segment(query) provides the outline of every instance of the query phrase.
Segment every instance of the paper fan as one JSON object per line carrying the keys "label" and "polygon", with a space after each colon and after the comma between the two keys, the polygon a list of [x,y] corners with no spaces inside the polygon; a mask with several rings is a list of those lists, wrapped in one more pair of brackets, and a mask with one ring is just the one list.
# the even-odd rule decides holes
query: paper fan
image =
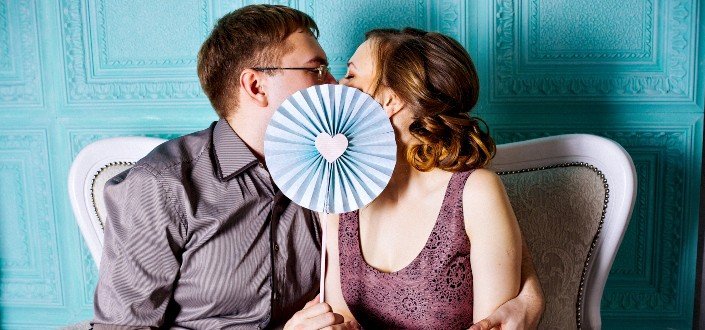
{"label": "paper fan", "polygon": [[288,97],[273,115],[265,134],[264,152],[267,165],[274,181],[286,196],[299,205],[318,212],[337,213],[353,211],[369,203],[380,194],[389,181],[396,161],[396,143],[393,130],[389,120],[382,108],[373,98],[357,89],[341,85],[316,85],[302,90]]}

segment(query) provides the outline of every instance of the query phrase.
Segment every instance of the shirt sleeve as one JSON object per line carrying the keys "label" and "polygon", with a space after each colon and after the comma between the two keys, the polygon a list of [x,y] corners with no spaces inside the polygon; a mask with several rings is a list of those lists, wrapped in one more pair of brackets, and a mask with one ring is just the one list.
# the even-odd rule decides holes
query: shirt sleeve
{"label": "shirt sleeve", "polygon": [[180,269],[180,255],[183,244],[183,235],[182,218],[171,203],[162,179],[143,166],[136,166],[112,179],[106,185],[104,192],[107,211],[101,264],[99,266],[99,279],[94,298],[94,329],[125,329],[159,327],[163,324],[167,306],[172,296],[174,284]]}

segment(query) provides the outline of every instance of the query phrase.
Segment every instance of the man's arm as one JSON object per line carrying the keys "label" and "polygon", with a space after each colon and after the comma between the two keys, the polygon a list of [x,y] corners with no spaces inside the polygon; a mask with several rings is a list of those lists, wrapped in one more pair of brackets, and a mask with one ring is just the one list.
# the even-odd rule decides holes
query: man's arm
{"label": "man's arm", "polygon": [[508,301],[502,305],[489,316],[473,325],[470,330],[488,330],[494,327],[500,327],[503,329],[536,329],[543,313],[545,308],[545,301],[538,277],[535,271],[532,258],[526,242],[522,239],[521,287],[518,296]]}
{"label": "man's arm", "polygon": [[172,295],[174,283],[179,270],[178,255],[183,244],[183,232],[179,215],[175,213],[161,182],[145,167],[133,167],[128,174],[124,173],[110,181],[106,186],[104,194],[107,208],[107,219],[105,224],[103,251],[99,274],[99,279],[94,298],[94,329],[116,329],[119,324],[121,329],[159,327],[164,323],[165,312]]}

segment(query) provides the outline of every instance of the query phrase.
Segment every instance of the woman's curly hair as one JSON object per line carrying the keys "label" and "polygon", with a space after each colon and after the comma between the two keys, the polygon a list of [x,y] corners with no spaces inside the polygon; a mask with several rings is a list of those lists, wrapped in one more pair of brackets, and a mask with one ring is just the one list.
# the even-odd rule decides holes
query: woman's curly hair
{"label": "woman's curly hair", "polygon": [[496,147],[483,120],[469,115],[478,100],[479,82],[473,62],[465,49],[455,40],[442,34],[411,28],[399,29],[378,29],[369,31],[365,37],[372,42],[374,60],[376,65],[372,94],[376,94],[380,86],[386,86],[395,92],[406,104],[413,114],[413,120],[408,130],[419,142],[408,147],[406,154],[407,161],[415,168],[421,171],[428,171],[436,167],[444,170],[456,172],[486,166],[494,156]]}

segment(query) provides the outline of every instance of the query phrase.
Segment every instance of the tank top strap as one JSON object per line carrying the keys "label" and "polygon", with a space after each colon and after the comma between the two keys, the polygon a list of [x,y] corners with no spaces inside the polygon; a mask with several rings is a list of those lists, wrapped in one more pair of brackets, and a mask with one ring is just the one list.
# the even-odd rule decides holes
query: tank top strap
{"label": "tank top strap", "polygon": [[441,207],[436,226],[434,232],[442,228],[444,229],[435,234],[447,240],[457,240],[467,236],[465,232],[463,205],[463,192],[467,179],[474,170],[468,170],[470,171],[458,172],[453,173],[448,185]]}
{"label": "tank top strap", "polygon": [[462,210],[462,204],[463,192],[466,182],[469,177],[474,171],[473,169],[467,171],[461,172],[457,172],[453,173],[447,188],[442,207],[441,210],[455,211]]}

